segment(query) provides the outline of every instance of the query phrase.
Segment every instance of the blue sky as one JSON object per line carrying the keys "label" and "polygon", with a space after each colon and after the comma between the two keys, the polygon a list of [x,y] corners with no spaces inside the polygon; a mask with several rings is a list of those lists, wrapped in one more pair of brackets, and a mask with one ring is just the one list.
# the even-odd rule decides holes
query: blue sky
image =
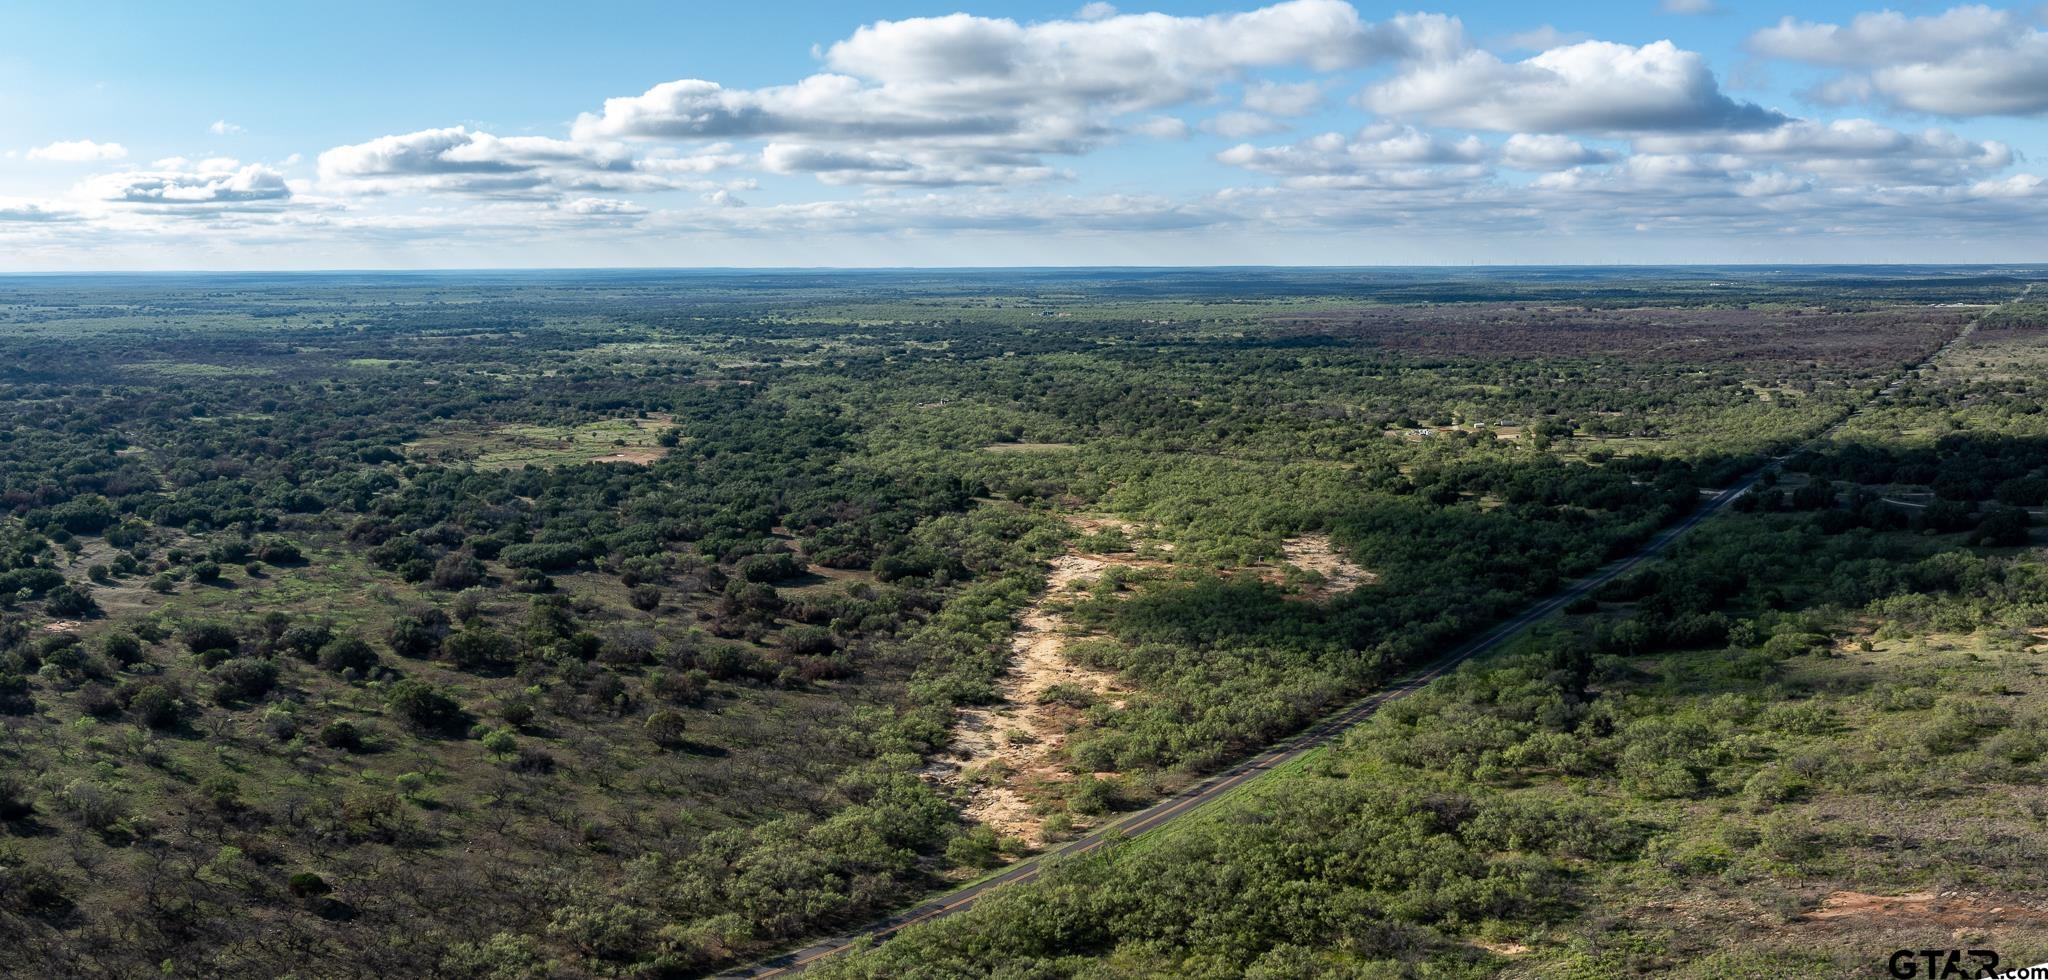
{"label": "blue sky", "polygon": [[2048,8],[1673,0],[1553,6],[1470,3],[1423,7],[1295,0],[1280,3],[684,4],[0,4],[0,269],[582,266],[1851,261],[2048,262],[2048,137]]}

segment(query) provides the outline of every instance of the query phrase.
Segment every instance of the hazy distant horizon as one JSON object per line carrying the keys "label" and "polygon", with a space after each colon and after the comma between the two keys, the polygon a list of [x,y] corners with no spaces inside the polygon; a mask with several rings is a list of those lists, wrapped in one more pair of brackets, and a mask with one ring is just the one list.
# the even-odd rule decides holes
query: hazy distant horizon
{"label": "hazy distant horizon", "polygon": [[1620,264],[1622,263],[1370,264],[1270,264],[1242,263],[1139,265],[1076,264],[1072,265],[788,266],[557,266],[246,269],[229,268],[149,269],[0,270],[0,278],[233,276],[276,277],[339,275],[390,275],[394,276],[600,274],[605,273],[734,275],[789,274],[954,274],[1094,272],[1156,273],[1213,271],[1328,272],[1370,272],[1377,271],[1514,272],[1548,270],[1620,271],[1624,272],[1714,270],[1749,272],[1786,268],[1810,272],[1820,270],[2048,270],[2048,262],[1792,262]]}

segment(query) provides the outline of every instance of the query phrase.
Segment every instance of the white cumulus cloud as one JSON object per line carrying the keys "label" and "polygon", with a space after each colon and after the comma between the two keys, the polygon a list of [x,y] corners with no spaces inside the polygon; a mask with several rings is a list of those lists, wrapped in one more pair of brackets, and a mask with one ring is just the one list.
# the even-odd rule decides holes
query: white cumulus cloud
{"label": "white cumulus cloud", "polygon": [[2015,151],[2000,141],[1971,141],[1939,128],[1911,134],[1863,118],[1823,123],[1801,120],[1763,131],[1640,138],[1633,143],[1637,150],[1655,153],[1705,153],[1734,155],[1753,161],[1769,161],[1803,171],[1954,183],[1966,176],[2001,170],[2015,163]]}
{"label": "white cumulus cloud", "polygon": [[318,167],[322,180],[340,187],[375,192],[438,190],[499,197],[552,196],[575,191],[654,191],[680,186],[676,176],[701,174],[738,163],[743,158],[719,146],[691,156],[662,154],[637,157],[621,144],[569,140],[532,136],[503,137],[458,126],[388,136],[328,150],[319,155]]}
{"label": "white cumulus cloud", "polygon": [[29,149],[26,153],[27,159],[56,162],[98,162],[124,159],[128,154],[127,148],[117,142],[97,142],[87,139],[60,141]]}
{"label": "white cumulus cloud", "polygon": [[1285,124],[1257,112],[1239,111],[1226,111],[1200,123],[1203,130],[1228,138],[1239,139],[1281,132],[1288,128]]}
{"label": "white cumulus cloud", "polygon": [[[232,159],[167,156],[150,165],[103,166],[65,192],[28,184],[60,168],[14,166],[28,178],[15,190],[53,196],[0,200],[0,255],[71,247],[85,255],[111,241],[282,250],[285,245],[342,241],[382,248],[422,241],[454,257],[457,248],[568,241],[664,257],[679,243],[750,239],[769,254],[943,257],[948,262],[1018,254],[1057,240],[1062,261],[1109,254],[1065,249],[1087,239],[1282,243],[1313,260],[1365,259],[1354,243],[1439,239],[1534,242],[1531,259],[1571,259],[1576,235],[1722,235],[1744,242],[1866,235],[1925,247],[1923,242],[1987,240],[1985,234],[2048,245],[2048,184],[2027,172],[2017,148],[1920,122],[1925,115],[2034,114],[2046,103],[2039,24],[2023,14],[1974,6],[1927,14],[1869,13],[1836,24],[1788,20],[1750,37],[1759,58],[1795,59],[1823,70],[1814,97],[1867,102],[1914,119],[1799,119],[1731,96],[1707,60],[1684,39],[1618,43],[1547,27],[1482,42],[1453,16],[1407,13],[1370,21],[1344,0],[1245,0],[1247,8],[1192,16],[1124,11],[1093,2],[1064,18],[1030,22],[968,13],[873,22],[814,49],[811,71],[744,87],[690,77],[661,82],[637,93],[585,92],[591,110],[541,135],[506,136],[473,125],[355,132],[303,169],[298,157],[251,165]],[[1091,174],[1082,159],[1094,152],[1127,146],[1147,168],[1199,163],[1205,151],[1228,175],[1211,187],[1187,188],[1220,170]],[[77,140],[14,151],[6,158],[93,163],[125,158],[119,144]],[[1277,135],[1302,119],[1349,116],[1333,133]],[[1108,193],[1156,177],[1170,192]],[[1184,253],[1112,245],[1122,258]],[[1225,141],[1176,147],[1198,128]],[[922,240],[929,251],[889,252],[885,243]],[[1700,12],[1700,1],[1665,0],[1666,9]],[[241,128],[223,118],[207,128],[222,138]]]}
{"label": "white cumulus cloud", "polygon": [[1503,143],[1501,150],[1501,163],[1511,169],[1534,172],[1562,170],[1571,167],[1610,162],[1619,155],[1614,151],[1591,148],[1563,135],[1516,133]]}
{"label": "white cumulus cloud", "polygon": [[1160,115],[1145,119],[1130,126],[1133,132],[1159,140],[1182,140],[1189,136],[1189,127],[1185,120],[1171,115]]}
{"label": "white cumulus cloud", "polygon": [[[824,71],[785,85],[735,89],[705,79],[681,79],[656,85],[640,95],[606,99],[600,111],[579,116],[572,131],[576,140],[785,140],[796,143],[846,142],[908,160],[930,160],[942,172],[988,167],[986,153],[1012,154],[1000,164],[1035,174],[1043,156],[1087,153],[1129,127],[1150,133],[1160,124],[1125,119],[1209,96],[1254,69],[1287,67],[1327,71],[1360,65],[1405,51],[1406,35],[1396,24],[1370,24],[1342,0],[1292,0],[1249,11],[1193,17],[1092,10],[1089,17],[1033,23],[963,14],[875,22],[824,49]],[[1255,87],[1262,99],[1300,108],[1304,93]]]}
{"label": "white cumulus cloud", "polygon": [[112,204],[149,206],[169,212],[206,213],[240,210],[273,210],[294,196],[283,175],[270,167],[225,159],[211,159],[189,168],[120,172],[93,177],[79,186],[84,198]]}
{"label": "white cumulus cloud", "polygon": [[1324,84],[1318,81],[1287,83],[1259,80],[1246,86],[1243,96],[1243,104],[1249,110],[1279,116],[1296,116],[1305,115],[1317,109],[1323,100]]}
{"label": "white cumulus cloud", "polygon": [[1749,37],[1749,48],[1762,55],[1842,69],[1807,94],[1828,105],[1867,100],[1903,110],[1955,117],[1994,115],[2028,116],[2048,113],[2048,34],[2012,11],[1971,4],[1928,16],[1912,16],[1892,11],[1859,14],[1845,24],[1809,22],[1789,17]]}
{"label": "white cumulus cloud", "polygon": [[1476,137],[1450,138],[1408,127],[1382,124],[1370,127],[1350,137],[1339,133],[1324,133],[1293,144],[1268,147],[1239,144],[1216,155],[1220,162],[1264,173],[1285,176],[1328,175],[1351,175],[1391,168],[1449,164],[1478,164],[1488,159],[1488,148]]}
{"label": "white cumulus cloud", "polygon": [[1465,42],[1455,20],[1438,25],[1433,44],[1394,76],[1365,90],[1363,104],[1381,113],[1447,126],[1508,132],[1535,131],[1604,134],[1764,128],[1784,121],[1782,114],[1725,96],[1703,58],[1666,40],[1639,46],[1591,40],[1549,49],[1523,61],[1509,62]]}

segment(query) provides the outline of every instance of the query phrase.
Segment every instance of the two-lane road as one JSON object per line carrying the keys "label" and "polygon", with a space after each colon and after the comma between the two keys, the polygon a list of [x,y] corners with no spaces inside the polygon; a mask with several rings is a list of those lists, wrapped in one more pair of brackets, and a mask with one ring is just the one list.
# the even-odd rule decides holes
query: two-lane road
{"label": "two-lane road", "polygon": [[1262,774],[1329,743],[1387,703],[1407,697],[1465,661],[1496,648],[1570,602],[1588,594],[1664,551],[1674,540],[1751,489],[1763,472],[1758,470],[1709,498],[1682,520],[1659,533],[1639,549],[1542,600],[1440,658],[1340,710],[1261,753],[1201,781],[1168,798],[1095,829],[1062,846],[1017,863],[992,876],[854,931],[721,975],[734,978],[760,978],[786,975],[868,940],[882,940],[907,927],[964,910],[993,889],[1036,878],[1049,860],[1089,853],[1116,836],[1134,836],[1154,830],[1226,794]]}
{"label": "two-lane road", "polygon": [[[1017,863],[989,877],[912,908],[844,934],[723,974],[733,978],[759,978],[786,975],[866,941],[884,940],[904,928],[965,910],[993,889],[1036,878],[1049,860],[1084,854],[1100,848],[1114,836],[1135,836],[1152,831],[1311,751],[1328,744],[1386,704],[1409,696],[1465,661],[1497,648],[1540,620],[1664,552],[1672,542],[1752,489],[1776,460],[1709,497],[1683,519],[1657,534],[1634,552],[1545,598],[1436,660],[1340,710],[1261,753],[1201,781],[1168,798],[1098,828],[1062,846]],[[1967,340],[1977,324],[1974,319],[1914,367],[1902,373],[1805,445],[1817,444],[1841,430],[1849,421],[1905,384],[1946,353]],[[2032,283],[2016,300],[2031,294]]]}

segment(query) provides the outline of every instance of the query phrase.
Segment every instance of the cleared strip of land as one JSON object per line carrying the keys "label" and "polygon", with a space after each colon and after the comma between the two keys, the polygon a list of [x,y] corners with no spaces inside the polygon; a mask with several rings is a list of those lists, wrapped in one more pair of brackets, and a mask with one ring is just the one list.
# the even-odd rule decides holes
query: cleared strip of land
{"label": "cleared strip of land", "polygon": [[[1056,849],[1026,858],[969,885],[851,932],[726,973],[727,977],[772,977],[798,972],[814,962],[870,942],[885,939],[904,929],[969,909],[984,895],[1003,886],[1035,879],[1050,861],[1088,853],[1119,837],[1132,837],[1156,830],[1326,745],[1391,702],[1408,697],[1466,661],[1497,648],[1560,609],[1662,554],[1671,543],[1754,488],[1773,463],[1702,499],[1700,506],[1631,553],[1572,583],[1466,643],[1391,684],[1344,707],[1313,726],[1166,799],[1097,828]],[[1977,324],[1974,319],[1898,377],[1913,376],[1968,339]],[[1826,439],[1896,387],[1889,384],[1813,438],[1810,443]]]}

